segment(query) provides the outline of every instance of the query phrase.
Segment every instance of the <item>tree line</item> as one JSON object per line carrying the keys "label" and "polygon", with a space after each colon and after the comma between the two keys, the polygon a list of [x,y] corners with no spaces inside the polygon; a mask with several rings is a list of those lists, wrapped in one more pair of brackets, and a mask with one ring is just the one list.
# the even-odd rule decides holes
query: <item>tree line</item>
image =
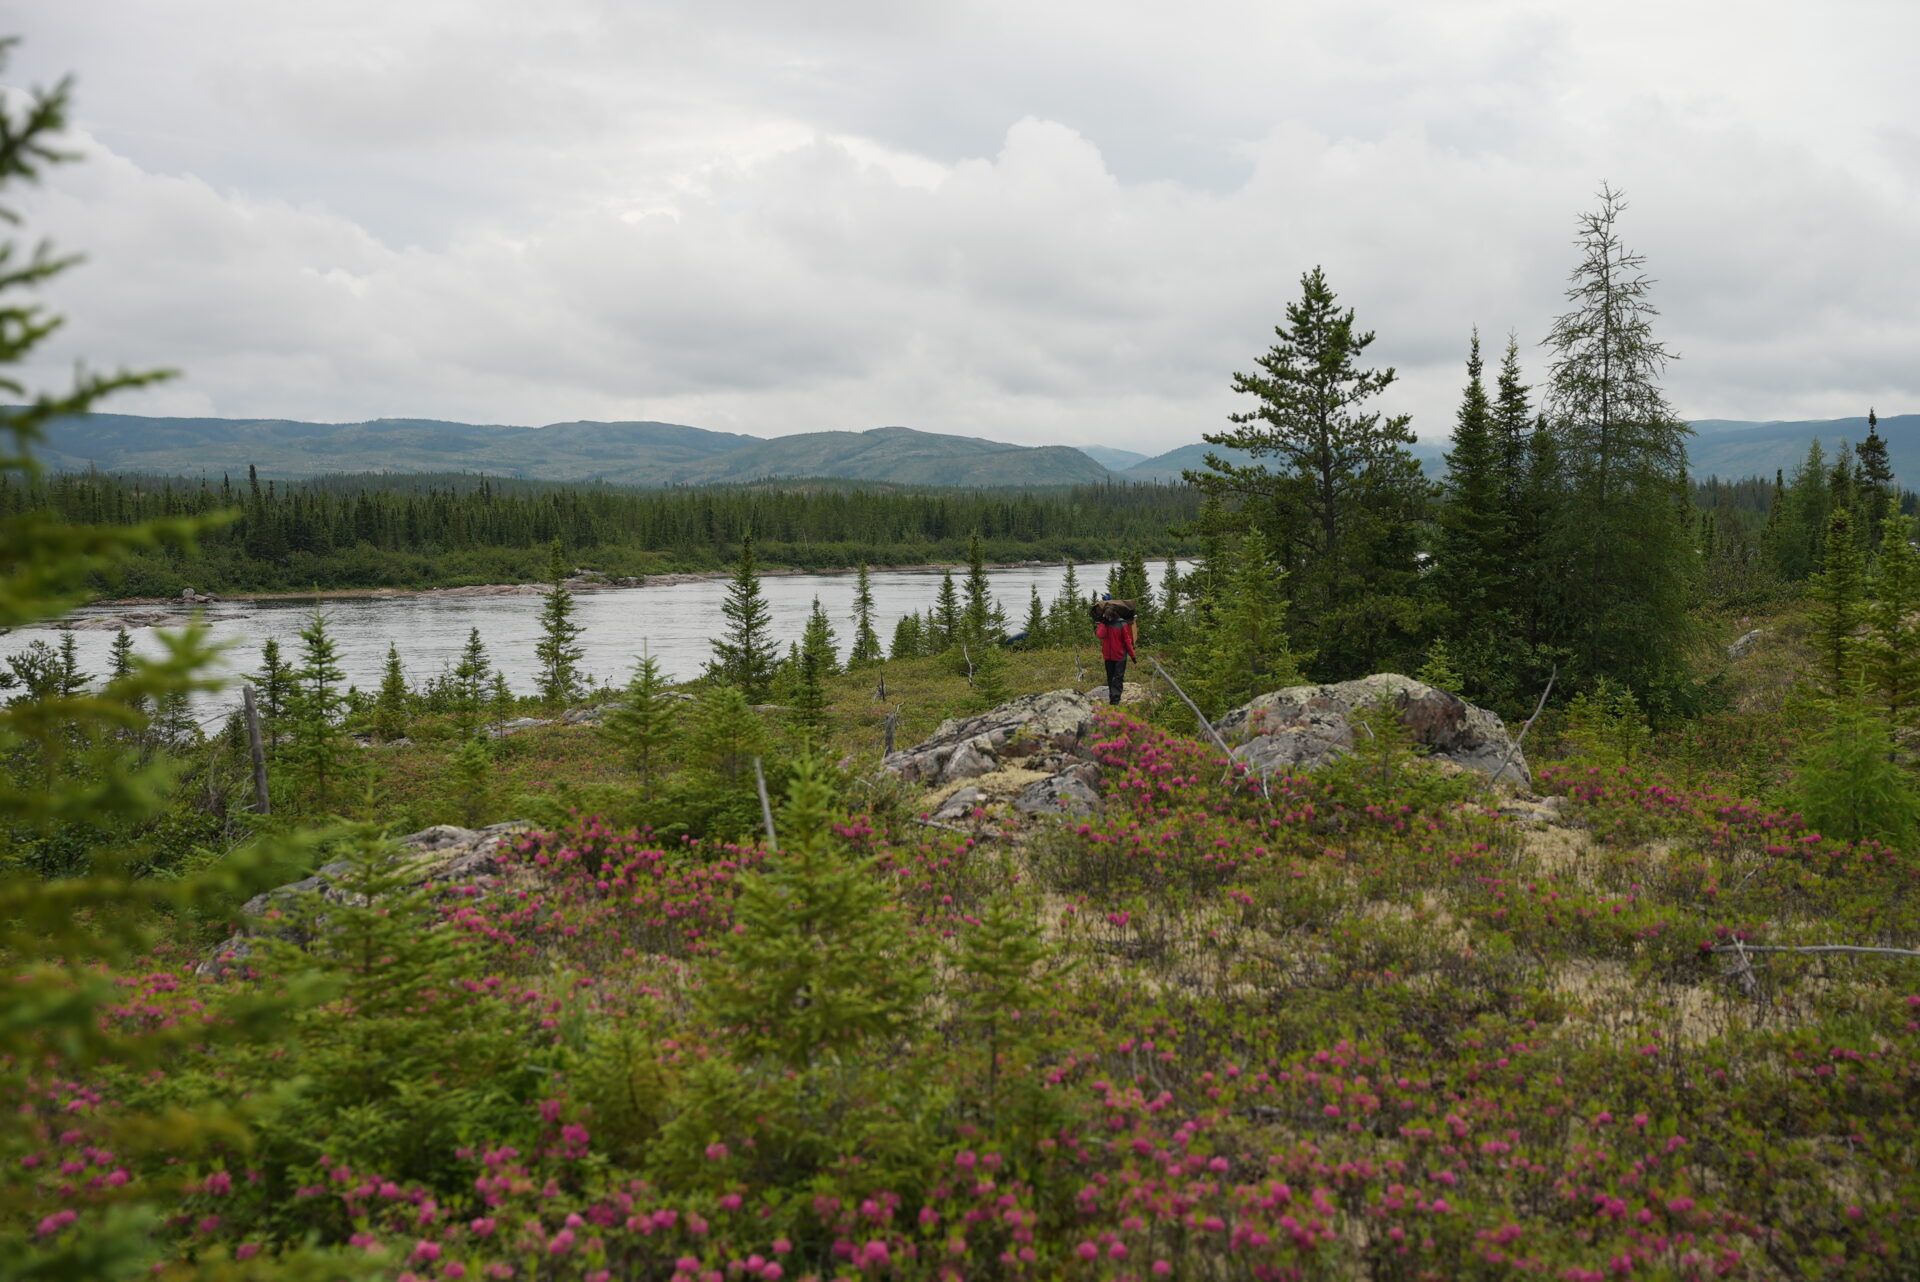
{"label": "tree line", "polygon": [[618,576],[725,566],[751,532],[765,561],[807,568],[955,560],[976,532],[994,560],[1109,557],[1128,544],[1177,547],[1169,530],[1194,516],[1199,500],[1187,486],[1112,484],[1045,490],[916,491],[807,482],[652,491],[597,485],[540,485],[481,477],[352,477],[263,483],[250,467],[246,479],[190,480],[73,472],[0,479],[0,516],[35,512],[76,523],[128,526],[154,520],[211,520],[193,548],[157,547],[136,553],[97,586],[126,595],[175,595],[185,586],[214,591],[433,585],[540,577],[549,545],[557,538],[577,562]]}

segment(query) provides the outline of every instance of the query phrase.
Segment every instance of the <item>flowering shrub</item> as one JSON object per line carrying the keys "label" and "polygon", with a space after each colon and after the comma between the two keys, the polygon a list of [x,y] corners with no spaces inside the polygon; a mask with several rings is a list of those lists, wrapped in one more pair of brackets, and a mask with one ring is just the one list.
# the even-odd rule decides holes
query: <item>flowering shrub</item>
{"label": "flowering shrub", "polygon": [[[1920,989],[1904,964],[1773,957],[1751,997],[1705,951],[1723,940],[1791,942],[1828,934],[1914,945],[1910,854],[1828,841],[1792,815],[1622,769],[1541,771],[1584,830],[1535,831],[1483,804],[1370,796],[1311,777],[1251,781],[1212,750],[1114,714],[1101,724],[1104,813],[1036,832],[1019,853],[853,814],[796,824],[795,851],[652,837],[592,820],[510,841],[493,883],[328,907],[338,942],[311,953],[270,949],[250,982],[203,982],[168,964],[120,976],[119,1027],[192,1044],[197,1029],[243,1021],[256,996],[317,982],[300,1019],[243,1049],[225,1037],[171,1063],[68,1081],[53,1056],[12,1108],[36,1138],[18,1157],[33,1198],[6,1213],[46,1239],[85,1234],[135,1193],[175,1208],[150,1230],[160,1264],[268,1278],[299,1243],[317,1241],[338,1272],[402,1279],[907,1279],[1885,1277],[1920,1269]],[[808,962],[843,1009],[772,982],[780,903],[810,877],[832,884],[867,976],[931,974],[931,986],[833,977],[831,949]],[[109,1124],[211,1099],[234,1106],[232,1133],[190,1153],[103,1144]]]}

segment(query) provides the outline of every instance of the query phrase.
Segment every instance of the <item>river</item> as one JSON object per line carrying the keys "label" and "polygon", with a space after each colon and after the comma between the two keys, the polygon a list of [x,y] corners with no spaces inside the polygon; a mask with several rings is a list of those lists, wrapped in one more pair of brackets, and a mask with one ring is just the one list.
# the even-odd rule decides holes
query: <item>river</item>
{"label": "river", "polygon": [[[390,642],[397,645],[410,681],[417,687],[455,662],[472,628],[478,628],[491,658],[517,693],[532,694],[537,672],[534,653],[543,601],[538,595],[481,596],[406,595],[382,598],[320,598],[348,682],[369,691],[378,685]],[[576,619],[584,626],[582,670],[598,684],[623,684],[644,646],[674,681],[695,677],[711,655],[711,639],[726,626],[721,607],[730,583],[723,579],[576,593]],[[257,670],[262,643],[277,638],[288,661],[297,661],[299,637],[317,603],[309,599],[220,601],[202,609],[215,641],[227,643],[222,669],[230,676]],[[842,657],[852,640],[853,573],[766,576],[760,581],[779,649],[800,638],[816,595],[832,620]],[[888,647],[896,620],[934,604],[942,577],[939,569],[873,571],[871,577],[880,643]],[[1064,565],[1021,565],[988,570],[992,590],[1017,632],[1026,615],[1032,587],[1050,604],[1065,573]],[[112,631],[72,631],[83,672],[98,677],[107,667]],[[58,646],[62,632],[34,626],[0,637],[0,654],[14,654],[37,638]],[[1112,562],[1079,565],[1077,573],[1082,593],[1103,588]],[[137,653],[157,653],[160,646],[153,628],[132,630]],[[100,605],[75,610],[75,619],[128,613],[130,608]],[[1162,570],[1148,566],[1156,584]]]}

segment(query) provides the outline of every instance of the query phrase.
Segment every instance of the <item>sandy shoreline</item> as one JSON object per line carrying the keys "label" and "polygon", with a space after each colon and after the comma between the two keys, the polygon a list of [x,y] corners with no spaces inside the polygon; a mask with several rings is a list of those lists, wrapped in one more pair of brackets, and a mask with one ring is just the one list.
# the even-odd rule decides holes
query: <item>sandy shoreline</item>
{"label": "sandy shoreline", "polygon": [[[213,594],[214,601],[254,601],[355,599],[382,599],[427,596],[453,596],[476,597],[538,594],[547,590],[546,583],[492,584],[421,588],[358,588]],[[708,570],[647,575],[643,584],[630,586],[613,583],[582,583],[571,585],[575,592],[595,592],[643,590],[647,587],[730,580],[733,570]],[[857,565],[838,568],[808,569],[793,567],[775,567],[758,570],[759,577],[768,578],[808,575],[832,576],[857,574]],[[176,597],[101,598],[87,603],[92,606],[125,607],[196,604]],[[965,571],[965,562],[869,565],[869,572]],[[986,563],[989,570],[1063,565],[1067,562],[1030,560],[1004,563]]]}

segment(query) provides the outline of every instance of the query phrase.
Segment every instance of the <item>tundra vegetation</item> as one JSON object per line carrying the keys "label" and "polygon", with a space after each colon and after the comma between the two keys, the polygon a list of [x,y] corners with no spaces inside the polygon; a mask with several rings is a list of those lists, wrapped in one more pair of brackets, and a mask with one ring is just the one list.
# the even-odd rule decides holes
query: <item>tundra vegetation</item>
{"label": "tundra vegetation", "polygon": [[[1192,506],[1190,574],[1125,556],[1107,587],[1140,607],[1142,638],[1210,719],[1275,684],[1406,666],[1517,718],[1553,687],[1529,740],[1534,793],[1516,795],[1418,759],[1389,716],[1345,758],[1313,773],[1251,778],[1151,676],[1093,724],[1099,810],[931,825],[928,797],[875,771],[882,749],[1005,696],[1093,682],[1083,584],[1028,605],[1017,649],[980,570],[990,541],[966,539],[969,572],[880,649],[866,604],[773,654],[746,538],[711,673],[676,690],[645,654],[598,726],[551,720],[502,738],[505,717],[566,702],[574,625],[553,547],[544,689],[504,693],[478,632],[454,670],[416,683],[395,658],[376,697],[342,692],[324,617],[259,668],[271,810],[254,807],[240,726],[199,727],[178,712],[209,658],[196,631],[91,675],[50,647],[11,659],[1,715],[0,1276],[24,1278],[756,1279],[1873,1278],[1920,1272],[1920,900],[1916,887],[1914,560],[1906,499],[1871,467],[1871,442],[1772,487],[1708,487],[1712,505],[1689,517],[1677,428],[1658,399],[1647,296],[1609,191],[1589,217],[1542,413],[1529,404],[1512,343],[1491,394],[1473,343],[1449,475],[1437,492],[1405,464],[1405,426],[1363,408],[1390,381],[1316,269],[1257,374],[1234,380],[1256,405],[1222,437],[1271,464],[1211,470]],[[116,563],[196,554],[225,536],[203,516],[81,520],[40,505],[5,512],[0,626],[55,616]],[[0,381],[25,408],[4,419],[11,493],[34,492],[39,425],[146,375],[99,376],[39,397],[5,379],[55,322],[25,299],[63,260],[13,253],[0,268]],[[0,179],[26,180],[54,160],[67,99],[59,89],[1,106]],[[389,833],[528,819],[479,850],[485,873],[419,882]],[[273,896],[244,946],[220,945],[250,894],[324,867],[326,892]]]}

